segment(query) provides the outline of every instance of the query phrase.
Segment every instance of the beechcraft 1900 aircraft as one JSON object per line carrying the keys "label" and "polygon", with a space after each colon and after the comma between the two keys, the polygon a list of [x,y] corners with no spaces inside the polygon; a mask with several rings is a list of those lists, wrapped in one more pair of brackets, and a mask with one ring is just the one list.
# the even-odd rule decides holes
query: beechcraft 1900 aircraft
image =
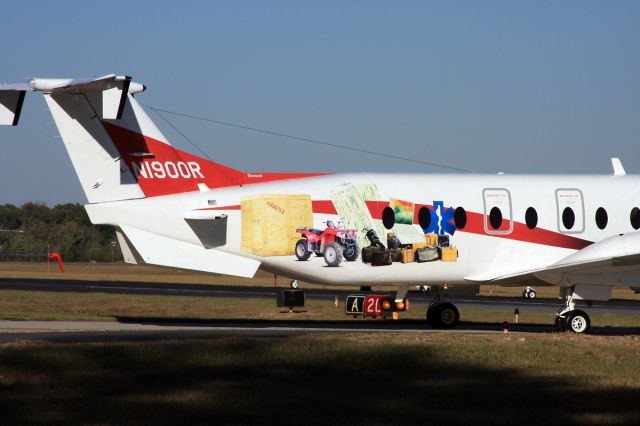
{"label": "beechcraft 1900 aircraft", "polygon": [[[410,286],[429,285],[434,291],[446,286],[513,285],[558,285],[564,302],[556,314],[557,328],[586,333],[590,326],[589,315],[575,306],[575,300],[608,300],[613,286],[640,287],[640,177],[627,175],[619,159],[613,159],[613,175],[565,175],[393,174],[371,173],[343,174],[246,173],[172,147],[135,98],[146,88],[127,76],[107,75],[83,80],[33,78],[29,83],[0,86],[0,123],[16,126],[26,91],[42,91],[89,203],[85,206],[92,223],[114,225],[126,261],[252,278],[258,268],[312,283],[353,286],[390,285],[399,287],[394,300],[401,307]],[[432,327],[453,328],[459,320],[458,308],[444,300],[444,291],[435,291],[434,302],[427,308],[427,318]]]}

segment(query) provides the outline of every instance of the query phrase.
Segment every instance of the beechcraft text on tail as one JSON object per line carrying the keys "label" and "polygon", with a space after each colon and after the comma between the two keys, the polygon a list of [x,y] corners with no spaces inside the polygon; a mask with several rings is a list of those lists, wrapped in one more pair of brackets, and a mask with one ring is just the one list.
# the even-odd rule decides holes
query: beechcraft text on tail
{"label": "beechcraft text on tail", "polygon": [[627,175],[619,159],[613,159],[613,175],[561,175],[397,174],[365,173],[349,174],[244,172],[172,147],[136,100],[145,87],[126,76],[111,75],[87,79],[33,79],[27,84],[0,86],[0,124],[17,125],[26,91],[42,92],[89,203],[85,206],[93,224],[113,224],[126,261],[246,277],[252,277],[259,268],[307,282],[337,285],[395,285],[398,289],[389,310],[403,306],[410,286],[430,286],[435,296],[426,316],[433,327],[454,327],[460,318],[457,308],[445,300],[444,286],[474,289],[483,284],[535,286],[557,285],[565,301],[557,313],[556,327],[577,332],[589,331],[589,315],[574,306],[577,299],[602,300],[610,298],[612,286],[640,287],[640,177]]}

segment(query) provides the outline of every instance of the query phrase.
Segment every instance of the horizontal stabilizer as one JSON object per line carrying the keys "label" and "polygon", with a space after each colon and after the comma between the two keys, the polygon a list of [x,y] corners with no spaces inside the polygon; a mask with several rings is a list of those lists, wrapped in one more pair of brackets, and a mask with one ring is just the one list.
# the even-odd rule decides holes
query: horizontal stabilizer
{"label": "horizontal stabilizer", "polygon": [[111,74],[100,77],[87,79],[51,79],[35,78],[30,81],[31,89],[53,94],[66,93],[72,94],[81,93],[86,94],[95,111],[101,119],[112,119],[116,120],[121,118],[131,83],[131,77],[127,76],[118,76],[114,74]]}
{"label": "horizontal stabilizer", "polygon": [[261,262],[240,256],[226,253],[215,249],[206,249],[205,247],[184,242],[131,227],[122,225],[121,229],[145,263],[156,265],[221,274],[253,278]]}
{"label": "horizontal stabilizer", "polygon": [[17,126],[26,92],[26,91],[32,89],[26,84],[12,84],[10,85],[0,85],[0,125],[6,125]]}

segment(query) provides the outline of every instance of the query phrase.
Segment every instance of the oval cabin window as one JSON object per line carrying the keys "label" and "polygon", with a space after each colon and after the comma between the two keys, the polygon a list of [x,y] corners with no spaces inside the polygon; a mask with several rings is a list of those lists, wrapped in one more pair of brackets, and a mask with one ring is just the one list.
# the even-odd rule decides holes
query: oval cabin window
{"label": "oval cabin window", "polygon": [[499,229],[502,224],[503,217],[502,214],[501,210],[497,207],[494,206],[490,211],[489,217],[489,221],[492,228],[495,229]]}
{"label": "oval cabin window", "polygon": [[596,223],[599,229],[603,230],[604,229],[605,229],[608,223],[608,215],[606,211],[603,207],[599,207],[596,212],[595,217]]}
{"label": "oval cabin window", "polygon": [[387,206],[388,207],[385,207],[382,214],[382,218],[383,224],[386,229],[392,229],[395,224],[395,215],[394,211],[391,207]]}
{"label": "oval cabin window", "polygon": [[454,216],[454,222],[457,229],[462,229],[466,226],[467,220],[467,215],[465,209],[462,207],[458,207],[455,209]]}
{"label": "oval cabin window", "polygon": [[418,220],[419,224],[423,230],[428,228],[431,224],[431,210],[425,206],[424,206],[419,210],[418,215]]}
{"label": "oval cabin window", "polygon": [[562,222],[564,227],[568,230],[572,229],[575,223],[575,214],[572,208],[571,207],[567,207],[563,210],[562,217]]}
{"label": "oval cabin window", "polygon": [[640,208],[636,207],[634,207],[631,212],[630,217],[631,226],[636,230],[640,229]]}
{"label": "oval cabin window", "polygon": [[529,229],[533,229],[536,228],[538,221],[538,217],[537,212],[534,207],[530,207],[526,210],[525,215],[525,220],[526,224]]}

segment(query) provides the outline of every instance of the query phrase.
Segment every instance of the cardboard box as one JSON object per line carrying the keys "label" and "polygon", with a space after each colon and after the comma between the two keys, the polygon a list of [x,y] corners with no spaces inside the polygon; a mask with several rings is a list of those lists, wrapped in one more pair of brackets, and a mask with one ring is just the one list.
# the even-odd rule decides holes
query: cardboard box
{"label": "cardboard box", "polygon": [[453,262],[457,261],[458,257],[458,251],[456,247],[442,247],[441,250],[441,257],[442,261],[446,261]]}
{"label": "cardboard box", "polygon": [[311,199],[309,195],[263,194],[241,199],[241,251],[261,256],[271,256],[294,255],[296,241],[302,237],[295,229],[305,227],[312,227],[313,219]]}
{"label": "cardboard box", "polygon": [[437,245],[438,243],[438,235],[434,233],[430,233],[423,235],[425,236],[425,240],[427,245]]}
{"label": "cardboard box", "polygon": [[402,249],[402,258],[401,262],[404,263],[411,263],[415,261],[415,251],[411,248],[404,248],[406,249]]}

